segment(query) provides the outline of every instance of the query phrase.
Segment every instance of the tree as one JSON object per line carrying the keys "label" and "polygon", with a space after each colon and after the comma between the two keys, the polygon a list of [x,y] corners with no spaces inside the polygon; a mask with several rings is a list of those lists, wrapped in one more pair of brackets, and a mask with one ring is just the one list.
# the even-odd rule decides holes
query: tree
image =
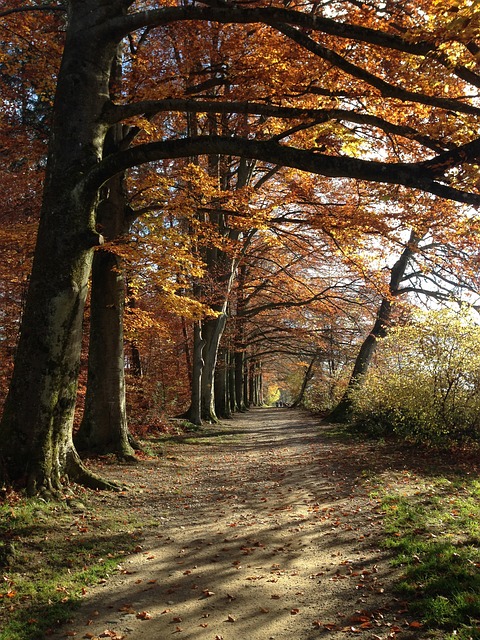
{"label": "tree", "polygon": [[[71,0],[66,3],[68,17],[62,63],[58,73],[40,225],[13,376],[0,429],[0,454],[5,475],[11,480],[26,478],[29,493],[58,490],[65,476],[97,486],[105,484],[90,476],[79,460],[71,440],[80,350],[82,317],[94,247],[103,243],[95,220],[100,188],[115,175],[145,162],[207,154],[248,158],[322,175],[399,185],[477,207],[480,202],[475,186],[480,141],[468,132],[480,112],[471,98],[449,98],[450,89],[463,95],[480,84],[480,77],[468,67],[475,52],[470,36],[456,31],[428,2],[419,10],[395,17],[374,12],[361,27],[362,10],[353,9],[350,23],[342,8],[331,18],[300,10],[271,7],[189,6],[152,9],[143,5],[137,9],[131,0]],[[287,71],[277,74],[272,88],[235,70],[244,92],[242,101],[190,100],[186,97],[114,104],[109,100],[109,83],[113,59],[121,39],[138,30],[165,29],[174,22],[195,20],[232,25],[256,25],[253,32],[257,55],[270,62],[295,60],[290,88]],[[143,142],[103,157],[105,136],[112,125],[140,116],[151,118],[165,110],[174,111],[254,114],[300,124],[281,126],[283,136],[289,127],[288,145],[280,143],[277,130],[267,139],[251,140],[247,129],[245,135],[202,135]],[[330,154],[328,144],[312,149],[301,136],[295,137],[296,126],[340,141]],[[359,122],[356,144],[343,145],[342,128]],[[365,128],[376,133],[376,142],[368,147],[369,159],[359,157],[365,153]],[[431,33],[423,29],[426,10],[438,19]],[[390,108],[405,103],[404,123],[389,122],[401,116]],[[4,19],[17,15],[20,9],[5,9],[0,14]],[[399,36],[397,17],[401,20],[410,37]],[[279,96],[288,94],[287,87],[294,96],[291,107]],[[425,126],[425,112],[435,120],[435,127]],[[310,106],[323,96],[326,107]],[[345,38],[357,45],[344,51]],[[328,46],[315,38],[323,33]],[[333,105],[343,96],[342,109]],[[456,46],[439,47],[438,42]]]}

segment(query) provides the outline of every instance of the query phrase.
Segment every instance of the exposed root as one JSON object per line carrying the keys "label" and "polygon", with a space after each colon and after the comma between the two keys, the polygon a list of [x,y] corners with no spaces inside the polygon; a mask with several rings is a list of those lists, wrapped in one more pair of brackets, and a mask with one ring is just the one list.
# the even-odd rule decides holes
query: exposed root
{"label": "exposed root", "polygon": [[126,486],[113,481],[107,480],[87,469],[81,460],[77,452],[73,448],[69,453],[66,468],[67,475],[71,481],[91,489],[120,491],[124,489]]}

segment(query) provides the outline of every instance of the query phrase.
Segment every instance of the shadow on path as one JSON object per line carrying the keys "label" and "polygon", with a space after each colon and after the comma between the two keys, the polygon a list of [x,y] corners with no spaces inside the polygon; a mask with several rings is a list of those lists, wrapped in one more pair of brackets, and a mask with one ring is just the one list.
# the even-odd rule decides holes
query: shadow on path
{"label": "shadow on path", "polygon": [[305,640],[352,637],[368,639],[406,638],[429,637],[409,630],[403,606],[393,592],[396,576],[390,567],[388,555],[379,549],[383,515],[379,501],[372,494],[372,474],[403,473],[417,461],[400,450],[394,452],[374,443],[343,439],[334,429],[302,411],[276,408],[254,410],[188,438],[189,443],[164,440],[164,456],[132,468],[112,465],[102,474],[132,483],[132,490],[119,494],[95,494],[97,510],[107,506],[135,513],[145,523],[136,553],[124,559],[117,573],[106,582],[89,589],[78,614],[67,627],[57,630],[52,637],[101,637],[163,640],[172,637],[205,640]]}

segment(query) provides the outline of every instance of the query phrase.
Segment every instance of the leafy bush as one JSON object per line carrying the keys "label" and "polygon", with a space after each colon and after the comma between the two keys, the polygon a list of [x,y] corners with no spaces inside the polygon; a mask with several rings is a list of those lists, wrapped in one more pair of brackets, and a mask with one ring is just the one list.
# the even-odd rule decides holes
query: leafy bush
{"label": "leafy bush", "polygon": [[354,424],[359,428],[374,435],[396,433],[411,441],[440,445],[480,441],[480,327],[476,324],[472,311],[464,309],[456,313],[449,309],[419,313],[409,325],[391,329],[386,337],[379,341],[377,356],[369,371],[352,395]]}

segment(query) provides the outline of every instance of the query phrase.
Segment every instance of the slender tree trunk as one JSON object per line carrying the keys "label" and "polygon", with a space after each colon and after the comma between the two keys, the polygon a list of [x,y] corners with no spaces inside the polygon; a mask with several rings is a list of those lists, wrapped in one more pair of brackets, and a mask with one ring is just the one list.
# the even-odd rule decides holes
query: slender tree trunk
{"label": "slender tree trunk", "polygon": [[301,389],[298,396],[292,404],[292,408],[296,408],[302,405],[308,384],[313,376],[313,368],[319,354],[315,353],[305,371],[305,374],[302,383]]}
{"label": "slender tree trunk", "polygon": [[[141,355],[137,340],[133,337],[128,341],[130,354],[129,370],[132,376],[140,379],[143,375],[143,367]],[[130,284],[127,277],[125,275],[126,285],[126,296],[127,294],[126,310],[127,314],[136,308],[137,304],[133,289]]]}
{"label": "slender tree trunk", "polygon": [[228,379],[229,391],[230,413],[232,414],[239,410],[238,407],[236,392],[236,387],[235,364],[234,355],[233,351],[229,348],[228,355]]}
{"label": "slender tree trunk", "polygon": [[231,418],[229,386],[228,365],[228,350],[225,348],[220,348],[217,361],[217,365],[215,371],[215,411],[218,418]]}
{"label": "slender tree trunk", "polygon": [[[95,228],[96,193],[86,192],[81,187],[84,174],[101,160],[105,130],[101,115],[108,97],[108,82],[115,47],[96,26],[95,12],[104,9],[91,2],[70,2],[69,24],[62,63],[58,79],[41,216],[33,267],[22,325],[14,372],[0,427],[0,455],[3,473],[9,481],[25,481],[29,494],[56,491],[66,476],[96,486],[107,484],[89,474],[79,459],[72,442],[72,430],[80,359],[83,312],[92,258],[92,248],[102,241]],[[89,96],[87,100],[78,97]]]}
{"label": "slender tree trunk", "polygon": [[391,322],[392,308],[392,299],[401,294],[401,283],[420,238],[412,231],[408,242],[401,255],[392,268],[389,286],[389,297],[383,298],[377,313],[373,328],[362,344],[356,359],[354,366],[346,391],[338,404],[328,416],[328,420],[332,422],[345,422],[349,417],[352,405],[350,398],[350,391],[360,384],[367,371],[377,347],[377,339],[384,336]]}
{"label": "slender tree trunk", "polygon": [[202,334],[202,325],[200,321],[194,323],[193,355],[192,368],[191,403],[185,416],[191,423],[198,425],[202,425],[201,405],[202,375],[204,366],[203,351],[205,344]]}

